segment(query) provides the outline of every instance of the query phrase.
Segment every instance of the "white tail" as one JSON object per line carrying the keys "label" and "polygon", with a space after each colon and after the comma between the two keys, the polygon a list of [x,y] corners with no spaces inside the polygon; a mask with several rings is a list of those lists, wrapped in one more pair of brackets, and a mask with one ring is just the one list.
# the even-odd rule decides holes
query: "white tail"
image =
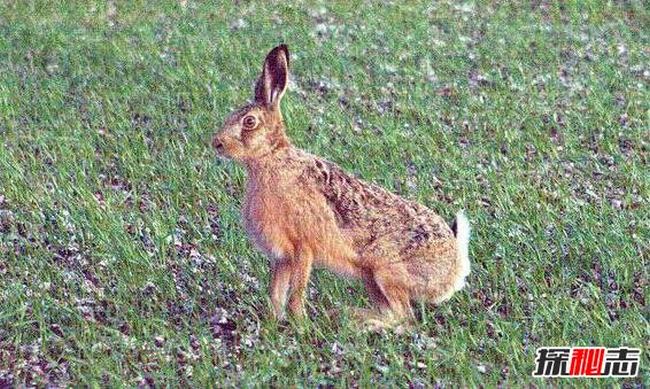
{"label": "white tail", "polygon": [[463,288],[465,284],[465,279],[470,273],[470,265],[468,249],[470,236],[470,227],[469,222],[462,209],[456,215],[456,244],[457,248],[458,274],[456,279],[454,282],[454,290],[457,291]]}

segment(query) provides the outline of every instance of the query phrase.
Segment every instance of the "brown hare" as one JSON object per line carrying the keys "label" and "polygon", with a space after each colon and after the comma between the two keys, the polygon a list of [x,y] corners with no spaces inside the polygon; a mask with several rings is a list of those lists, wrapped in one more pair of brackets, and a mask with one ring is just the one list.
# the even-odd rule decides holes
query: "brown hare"
{"label": "brown hare", "polygon": [[342,275],[361,279],[376,309],[355,311],[370,325],[392,325],[413,318],[411,300],[440,303],[462,288],[470,270],[468,255],[469,223],[461,211],[456,216],[456,233],[451,229],[441,217],[423,205],[404,199],[380,187],[363,181],[344,171],[335,164],[294,147],[285,133],[280,105],[288,83],[289,53],[286,45],[280,45],[269,52],[264,63],[262,73],[255,87],[254,101],[240,108],[227,118],[223,127],[214,137],[212,144],[219,155],[238,161],[246,167],[248,178],[242,214],[247,232],[257,247],[269,257],[271,265],[270,295],[274,316],[279,319],[284,317],[285,301],[293,316],[304,316],[304,294],[313,267],[324,267]]}

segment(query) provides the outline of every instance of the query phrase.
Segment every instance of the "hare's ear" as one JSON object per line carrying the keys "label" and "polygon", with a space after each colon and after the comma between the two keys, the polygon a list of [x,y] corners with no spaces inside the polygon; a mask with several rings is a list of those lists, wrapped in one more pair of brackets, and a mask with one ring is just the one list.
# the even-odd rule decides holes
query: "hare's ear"
{"label": "hare's ear", "polygon": [[256,103],[266,106],[272,109],[279,109],[280,101],[287,87],[288,81],[289,53],[287,45],[282,44],[272,49],[266,57],[263,69],[262,74],[258,80],[255,89],[255,99]]}

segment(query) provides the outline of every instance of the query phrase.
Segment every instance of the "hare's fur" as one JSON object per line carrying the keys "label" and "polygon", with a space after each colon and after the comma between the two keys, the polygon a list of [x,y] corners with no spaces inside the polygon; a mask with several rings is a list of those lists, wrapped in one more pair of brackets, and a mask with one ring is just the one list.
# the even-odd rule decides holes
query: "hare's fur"
{"label": "hare's fur", "polygon": [[468,255],[469,222],[462,212],[457,213],[455,235],[443,219],[427,207],[400,197],[380,187],[363,181],[347,173],[335,164],[294,147],[286,136],[279,104],[286,88],[289,60],[287,47],[283,45],[271,51],[266,59],[262,74],[256,88],[255,102],[244,107],[231,115],[212,142],[219,153],[243,163],[248,173],[245,203],[242,212],[247,232],[254,242],[271,260],[271,278],[270,295],[275,317],[283,317],[285,301],[292,313],[299,316],[304,314],[304,293],[313,267],[323,267],[342,275],[362,279],[372,301],[378,309],[378,314],[391,322],[412,318],[411,300],[420,299],[438,304],[463,287],[470,270]]}

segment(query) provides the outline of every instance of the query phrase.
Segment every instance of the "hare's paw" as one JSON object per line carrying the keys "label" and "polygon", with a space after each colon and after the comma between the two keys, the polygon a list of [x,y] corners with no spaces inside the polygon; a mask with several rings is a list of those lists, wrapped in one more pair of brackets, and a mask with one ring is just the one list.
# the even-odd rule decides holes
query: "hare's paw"
{"label": "hare's paw", "polygon": [[380,312],[373,310],[361,308],[353,308],[351,314],[352,317],[356,324],[363,330],[371,332],[378,332],[384,329],[389,329],[390,327],[389,323],[386,320],[385,316],[380,313]]}
{"label": "hare's paw", "polygon": [[398,334],[402,334],[411,330],[413,324],[410,320],[403,318],[398,318],[389,311],[387,312],[382,312],[368,309],[358,308],[354,308],[352,315],[358,325],[360,325],[363,330],[370,332],[393,331]]}
{"label": "hare's paw", "polygon": [[351,317],[354,321],[362,323],[372,318],[376,318],[378,315],[378,313],[369,309],[361,308],[350,308],[350,315]]}

